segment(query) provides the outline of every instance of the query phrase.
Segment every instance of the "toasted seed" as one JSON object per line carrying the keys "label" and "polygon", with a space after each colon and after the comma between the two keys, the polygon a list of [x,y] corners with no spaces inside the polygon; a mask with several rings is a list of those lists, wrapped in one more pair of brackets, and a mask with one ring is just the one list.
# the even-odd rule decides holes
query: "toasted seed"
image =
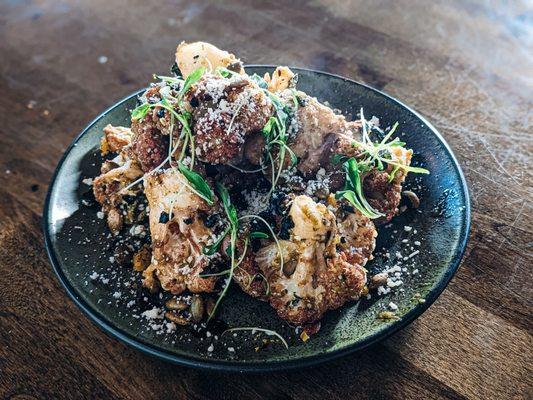
{"label": "toasted seed", "polygon": [[189,304],[185,301],[182,299],[178,299],[174,297],[171,298],[165,302],[165,307],[170,310],[178,311],[182,311],[187,309],[189,308]]}
{"label": "toasted seed", "polygon": [[133,268],[134,270],[139,272],[143,271],[150,265],[151,257],[151,251],[149,247],[150,246],[144,245],[138,252],[134,254],[133,259]]}
{"label": "toasted seed", "polygon": [[402,194],[403,196],[407,197],[410,202],[412,208],[416,209],[419,207],[420,203],[420,201],[418,197],[414,192],[410,191],[403,191]]}
{"label": "toasted seed", "polygon": [[199,295],[193,295],[193,296],[190,308],[191,313],[193,321],[195,322],[199,322],[202,320],[204,313],[204,302],[201,296]]}
{"label": "toasted seed", "polygon": [[286,277],[290,277],[295,271],[297,264],[297,260],[292,259],[283,263],[283,272]]}
{"label": "toasted seed", "polygon": [[370,289],[371,288],[375,288],[381,286],[386,285],[388,278],[388,274],[386,273],[379,273],[373,276],[372,275],[371,281],[369,284]]}
{"label": "toasted seed", "polygon": [[108,214],[107,217],[107,223],[109,228],[112,232],[116,234],[117,233],[121,230],[123,223],[123,218],[119,211],[115,209],[111,209]]}
{"label": "toasted seed", "polygon": [[378,314],[378,318],[384,320],[391,320],[391,319],[395,320],[399,319],[393,312],[389,311],[383,311]]}
{"label": "toasted seed", "polygon": [[208,316],[211,316],[214,310],[215,305],[215,301],[210,297],[207,297],[204,302],[205,304],[205,308]]}
{"label": "toasted seed", "polygon": [[142,285],[143,287],[148,289],[151,293],[155,293],[159,292],[160,284],[159,280],[155,277],[155,270],[149,268],[142,272],[143,277],[142,281]]}
{"label": "toasted seed", "polygon": [[169,311],[164,314],[165,318],[172,322],[173,322],[179,325],[183,325],[184,326],[189,324],[189,319],[185,317],[174,312]]}

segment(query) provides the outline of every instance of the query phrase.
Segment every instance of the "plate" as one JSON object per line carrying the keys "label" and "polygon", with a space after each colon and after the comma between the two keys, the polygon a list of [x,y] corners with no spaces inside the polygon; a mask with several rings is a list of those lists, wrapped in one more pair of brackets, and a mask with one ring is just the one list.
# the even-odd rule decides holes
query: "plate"
{"label": "plate", "polygon": [[[379,341],[403,328],[424,312],[443,291],[458,267],[466,246],[470,225],[470,203],[465,179],[455,157],[441,135],[421,116],[397,100],[377,90],[345,78],[312,70],[293,68],[299,75],[298,88],[348,115],[356,115],[362,106],[367,117],[376,116],[383,128],[399,121],[401,140],[414,150],[413,164],[430,169],[431,175],[409,174],[405,187],[416,192],[422,201],[418,210],[410,209],[378,229],[377,257],[365,266],[372,272],[391,267],[400,257],[406,270],[400,271],[402,284],[387,294],[379,296],[375,294],[328,313],[323,317],[321,331],[304,343],[292,328],[280,320],[269,305],[248,297],[233,285],[219,310],[220,322],[211,328],[211,335],[197,333],[186,327],[170,332],[157,326],[161,321],[147,321],[142,312],[152,308],[159,298],[146,298],[139,288],[138,272],[112,264],[107,228],[103,219],[98,218],[99,207],[86,205],[90,187],[83,180],[97,176],[102,159],[99,154],[99,142],[106,124],[129,126],[129,110],[135,107],[136,93],[119,102],[96,118],[72,143],[60,161],[51,182],[44,210],[44,230],[46,246],[53,268],[68,294],[81,309],[107,333],[136,348],[157,357],[179,364],[210,369],[244,371],[268,371],[306,366],[328,360],[363,348]],[[273,338],[266,346],[260,333],[243,332],[222,334],[226,327],[244,327],[267,328],[281,333],[289,343],[288,350]],[[379,317],[381,312],[396,307],[398,319],[385,320]],[[260,74],[274,70],[273,66],[249,66],[246,71]]]}

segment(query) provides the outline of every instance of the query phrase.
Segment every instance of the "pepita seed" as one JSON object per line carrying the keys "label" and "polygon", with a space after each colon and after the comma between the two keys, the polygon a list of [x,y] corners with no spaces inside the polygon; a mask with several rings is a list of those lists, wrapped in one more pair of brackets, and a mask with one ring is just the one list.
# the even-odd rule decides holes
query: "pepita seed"
{"label": "pepita seed", "polygon": [[199,295],[193,295],[193,296],[190,308],[191,313],[193,321],[195,322],[199,322],[202,320],[204,313],[204,302],[201,296]]}
{"label": "pepita seed", "polygon": [[178,299],[174,297],[171,298],[165,302],[165,307],[170,310],[179,311],[181,311],[185,310],[189,308],[189,304],[182,299]]}
{"label": "pepita seed", "polygon": [[388,277],[388,273],[379,273],[373,276],[372,276],[370,284],[369,283],[370,288],[376,288],[380,286],[383,286],[387,284]]}
{"label": "pepita seed", "polygon": [[297,260],[291,259],[283,264],[283,274],[287,277],[291,277],[292,275],[295,271],[297,264]]}
{"label": "pepita seed", "polygon": [[419,207],[420,203],[420,201],[418,197],[415,192],[409,191],[403,191],[402,194],[404,196],[408,199],[410,203],[412,208],[416,209]]}
{"label": "pepita seed", "polygon": [[151,252],[150,248],[146,245],[145,244],[138,252],[134,254],[133,259],[133,268],[134,270],[139,272],[143,271],[150,265],[151,257]]}
{"label": "pepita seed", "polygon": [[215,306],[215,302],[211,297],[207,297],[204,302],[205,304],[205,308],[208,316],[212,315]]}
{"label": "pepita seed", "polygon": [[165,318],[172,322],[176,323],[176,324],[184,326],[189,324],[189,319],[185,317],[174,312],[169,311],[164,314]]}

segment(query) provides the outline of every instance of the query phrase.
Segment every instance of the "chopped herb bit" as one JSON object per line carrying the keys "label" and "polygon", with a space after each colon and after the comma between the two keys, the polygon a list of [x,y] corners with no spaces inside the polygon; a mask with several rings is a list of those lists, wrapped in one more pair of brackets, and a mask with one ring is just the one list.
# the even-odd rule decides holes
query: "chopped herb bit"
{"label": "chopped herb bit", "polygon": [[251,238],[255,238],[266,239],[270,237],[266,234],[262,232],[251,232],[250,235]]}
{"label": "chopped herb bit", "polygon": [[207,183],[202,177],[202,176],[186,167],[180,162],[178,162],[178,168],[180,172],[184,175],[191,185],[195,193],[206,201],[209,205],[213,205],[213,193],[211,189]]}

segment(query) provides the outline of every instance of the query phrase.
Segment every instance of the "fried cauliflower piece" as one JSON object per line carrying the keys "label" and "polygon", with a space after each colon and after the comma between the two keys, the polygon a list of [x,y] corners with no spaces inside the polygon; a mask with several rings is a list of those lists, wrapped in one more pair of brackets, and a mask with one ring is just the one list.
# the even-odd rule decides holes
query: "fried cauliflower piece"
{"label": "fried cauliflower piece", "polygon": [[[287,144],[297,157],[298,161],[296,168],[307,178],[313,176],[322,167],[328,169],[332,157],[336,148],[336,141],[345,136],[354,136],[358,131],[361,125],[359,121],[348,122],[345,117],[336,113],[329,107],[321,103],[316,99],[298,90],[296,95],[300,103],[288,129],[289,139]],[[255,135],[245,145],[245,156],[250,163],[258,165],[261,159],[264,145],[263,136]],[[286,104],[292,107],[295,95],[292,90],[284,90],[277,93]],[[285,164],[290,166],[290,156],[286,154]]]}
{"label": "fried cauliflower piece", "polygon": [[[366,197],[371,206],[384,215],[381,222],[391,220],[393,216],[397,214],[399,205],[401,198],[402,186],[407,176],[407,172],[401,168],[396,171],[391,182],[390,175],[394,171],[394,166],[388,165],[387,169],[383,171],[373,170],[363,177],[363,190]],[[412,150],[397,146],[392,148],[391,157],[392,161],[402,165],[409,166],[411,161],[412,154]]]}
{"label": "fried cauliflower piece", "polygon": [[181,42],[178,46],[176,51],[175,58],[177,65],[185,79],[195,70],[202,66],[211,72],[215,71],[217,67],[223,67],[235,72],[243,74],[245,69],[242,66],[242,62],[232,54],[226,51],[220,49],[211,44],[204,42],[195,42],[191,43]]}
{"label": "fried cauliflower piece", "polygon": [[[366,281],[366,270],[362,267],[367,261],[374,246],[376,233],[372,223],[366,217],[360,216],[347,222],[341,220],[339,225],[335,214],[322,204],[315,203],[311,198],[301,195],[293,200],[289,213],[294,223],[290,240],[279,241],[283,258],[283,269],[280,264],[280,253],[277,243],[271,243],[257,251],[255,258],[258,267],[269,282],[270,292],[267,298],[280,317],[293,324],[300,325],[310,324],[319,320],[325,312],[342,306],[346,301],[359,299]],[[359,233],[363,235],[352,241],[357,247],[350,244],[347,239]],[[360,254],[358,260],[352,254]]]}
{"label": "fried cauliflower piece", "polygon": [[189,103],[193,108],[193,128],[196,144],[196,154],[201,161],[213,164],[222,164],[227,163],[242,153],[242,147],[247,137],[254,132],[260,131],[267,122],[272,113],[272,105],[270,100],[260,88],[247,76],[233,75],[226,78],[209,74],[205,74],[190,92],[188,96]]}
{"label": "fried cauliflower piece", "polygon": [[125,190],[126,187],[142,176],[143,172],[135,161],[129,158],[127,154],[127,146],[117,157],[110,161],[106,161],[102,166],[101,170],[102,174],[94,179],[93,184],[93,191],[95,198],[102,206],[102,211],[104,212],[108,226],[112,233],[116,234],[122,229],[124,222],[131,223],[132,216],[130,211],[131,205],[126,199],[135,198],[139,193],[139,188],[135,187]]}
{"label": "fried cauliflower piece", "polygon": [[268,85],[268,90],[272,92],[279,92],[289,88],[291,86],[296,75],[287,67],[282,66],[278,66],[274,72],[271,78],[269,72],[265,73],[264,78]]}
{"label": "fried cauliflower piece", "polygon": [[126,146],[130,145],[132,137],[132,132],[130,128],[119,126],[113,126],[109,124],[103,129],[104,135],[101,141],[101,149],[102,155],[106,155],[109,152],[117,152],[121,150]]}
{"label": "fried cauliflower piece", "polygon": [[145,192],[150,209],[149,223],[152,241],[152,258],[150,266],[143,272],[143,285],[153,290],[158,281],[163,289],[176,295],[181,293],[187,289],[193,293],[206,292],[212,292],[216,282],[216,277],[203,278],[199,276],[209,264],[209,258],[202,251],[203,247],[211,243],[214,236],[212,230],[206,227],[199,214],[210,211],[211,207],[201,198],[189,189],[186,183],[186,178],[178,171],[174,169],[168,169],[160,173],[153,173],[145,178]]}

